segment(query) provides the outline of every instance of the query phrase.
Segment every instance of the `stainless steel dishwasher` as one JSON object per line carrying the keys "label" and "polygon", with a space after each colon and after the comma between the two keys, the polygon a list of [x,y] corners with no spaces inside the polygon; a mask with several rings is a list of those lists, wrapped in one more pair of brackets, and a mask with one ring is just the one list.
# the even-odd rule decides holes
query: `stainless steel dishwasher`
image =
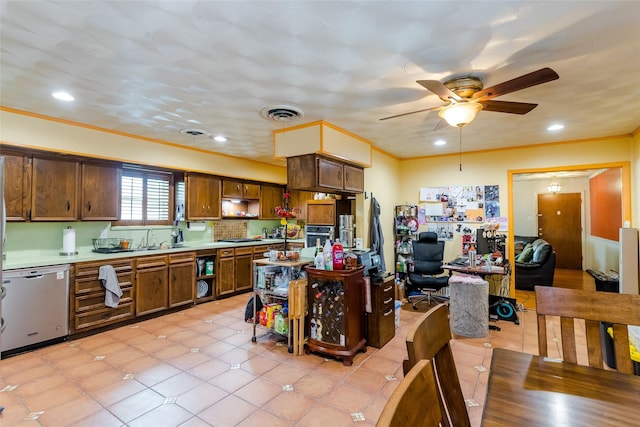
{"label": "stainless steel dishwasher", "polygon": [[3,282],[6,292],[2,307],[2,316],[4,320],[4,331],[2,336],[1,347],[2,352],[15,350],[57,340],[63,340],[69,333],[68,321],[69,311],[69,264],[62,265],[14,270],[7,270],[3,272]]}

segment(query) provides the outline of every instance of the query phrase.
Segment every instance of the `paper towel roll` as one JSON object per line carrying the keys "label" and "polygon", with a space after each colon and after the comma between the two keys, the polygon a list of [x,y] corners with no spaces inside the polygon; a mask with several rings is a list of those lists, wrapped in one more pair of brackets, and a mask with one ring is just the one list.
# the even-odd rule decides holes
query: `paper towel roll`
{"label": "paper towel roll", "polygon": [[68,227],[63,230],[63,245],[62,254],[67,255],[71,255],[76,254],[76,248],[75,250],[76,240],[75,229],[71,228],[72,227]]}

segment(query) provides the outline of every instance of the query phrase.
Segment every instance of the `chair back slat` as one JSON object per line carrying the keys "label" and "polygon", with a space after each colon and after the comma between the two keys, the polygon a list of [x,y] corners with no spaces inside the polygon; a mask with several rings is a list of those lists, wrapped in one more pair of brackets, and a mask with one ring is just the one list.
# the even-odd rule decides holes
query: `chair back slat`
{"label": "chair back slat", "polygon": [[375,426],[382,427],[405,427],[409,426],[424,427],[435,427],[441,425],[445,417],[442,411],[442,405],[433,365],[430,360],[422,360],[417,363],[405,376],[389,398]]}
{"label": "chair back slat", "polygon": [[463,427],[471,426],[458,376],[453,355],[450,344],[452,337],[449,322],[449,313],[447,304],[440,304],[427,312],[412,325],[407,334],[406,342],[408,358],[403,365],[405,375],[421,360],[432,360],[435,366],[436,377],[441,390],[446,415],[444,425],[448,426]]}
{"label": "chair back slat", "polygon": [[539,355],[548,357],[547,328],[547,316],[560,316],[560,321],[563,359],[568,362],[577,363],[577,354],[574,319],[583,319],[585,324],[586,346],[589,366],[600,368],[604,368],[603,354],[600,323],[612,324],[616,369],[620,372],[630,374],[634,371],[629,348],[628,325],[640,326],[640,295],[624,294],[535,286],[537,312]]}

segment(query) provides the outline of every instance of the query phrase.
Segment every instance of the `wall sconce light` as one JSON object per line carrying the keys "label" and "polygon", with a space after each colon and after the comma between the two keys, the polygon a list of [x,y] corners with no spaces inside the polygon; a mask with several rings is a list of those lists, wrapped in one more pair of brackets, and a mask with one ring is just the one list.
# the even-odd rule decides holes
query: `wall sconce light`
{"label": "wall sconce light", "polygon": [[547,190],[551,193],[558,193],[561,189],[562,185],[560,183],[556,182],[552,182],[551,184],[547,185]]}

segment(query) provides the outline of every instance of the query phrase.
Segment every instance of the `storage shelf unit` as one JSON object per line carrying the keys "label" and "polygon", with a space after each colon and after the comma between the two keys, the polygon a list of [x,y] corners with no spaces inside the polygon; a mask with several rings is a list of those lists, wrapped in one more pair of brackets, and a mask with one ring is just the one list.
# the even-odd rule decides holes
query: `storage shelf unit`
{"label": "storage shelf unit", "polygon": [[[418,225],[417,213],[418,209],[416,205],[405,204],[395,206],[394,214],[395,270],[395,277],[396,283],[402,290],[408,274],[412,269],[413,263],[413,250],[412,241],[417,239]],[[400,295],[401,298],[405,295]]]}

